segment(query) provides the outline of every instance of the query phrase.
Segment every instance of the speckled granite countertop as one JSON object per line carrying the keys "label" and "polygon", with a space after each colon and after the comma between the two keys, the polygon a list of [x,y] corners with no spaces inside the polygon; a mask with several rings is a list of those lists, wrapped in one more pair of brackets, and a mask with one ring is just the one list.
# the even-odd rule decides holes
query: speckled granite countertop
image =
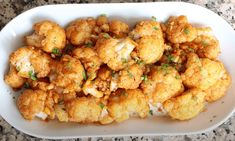
{"label": "speckled granite countertop", "polygon": [[[135,137],[119,137],[101,138],[103,137],[95,138],[71,139],[69,141],[81,140],[88,141],[103,141],[101,140],[110,141],[127,141],[131,140],[135,141],[139,140],[154,141],[226,141],[235,141],[235,115],[231,116],[224,124],[213,130],[209,132],[200,134],[193,135],[175,136],[163,136],[149,137],[145,136],[145,137],[141,136]],[[0,30],[13,18],[24,11],[32,8],[38,6],[48,4],[71,3],[83,3],[106,2],[139,2],[150,1],[148,0],[0,0]],[[235,0],[183,0],[183,1],[192,3],[200,5],[208,8],[212,10],[225,19],[235,30]],[[35,138],[18,131],[12,127],[7,123],[0,117],[0,141],[15,141],[13,140],[22,141],[26,140],[31,141],[48,141],[44,139]]]}

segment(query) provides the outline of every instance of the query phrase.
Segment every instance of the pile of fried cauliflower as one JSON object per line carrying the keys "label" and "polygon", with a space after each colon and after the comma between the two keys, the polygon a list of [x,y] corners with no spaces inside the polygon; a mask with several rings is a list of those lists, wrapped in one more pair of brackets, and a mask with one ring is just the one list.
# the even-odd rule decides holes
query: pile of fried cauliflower
{"label": "pile of fried cauliflower", "polygon": [[231,83],[231,78],[224,66],[217,58],[220,52],[219,42],[212,34],[211,28],[207,27],[196,27],[189,23],[186,16],[171,17],[164,23],[157,22],[155,17],[138,22],[132,30],[125,22],[118,20],[110,20],[104,15],[95,18],[84,18],[73,21],[64,29],[56,23],[52,21],[42,21],[34,24],[32,34],[25,37],[25,45],[12,53],[9,58],[10,70],[5,76],[5,82],[15,90],[24,89],[17,99],[17,107],[24,118],[28,120],[32,120],[36,117],[44,120],[49,120],[56,119],[61,122],[98,123],[103,124],[107,124],[115,122],[121,122],[131,117],[136,117],[145,118],[149,116],[158,115],[170,116],[172,119],[183,120],[188,120],[196,116],[205,109],[205,104],[216,101],[224,96]]}

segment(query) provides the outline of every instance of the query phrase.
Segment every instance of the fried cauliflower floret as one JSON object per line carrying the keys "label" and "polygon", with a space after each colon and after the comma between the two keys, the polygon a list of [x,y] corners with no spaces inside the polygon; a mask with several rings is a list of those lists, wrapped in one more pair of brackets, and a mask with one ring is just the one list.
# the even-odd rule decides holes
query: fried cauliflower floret
{"label": "fried cauliflower floret", "polygon": [[49,82],[48,78],[44,78],[35,80],[29,79],[27,79],[26,86],[31,88],[32,89],[39,89],[45,91],[51,90],[55,88],[55,85]]}
{"label": "fried cauliflower floret", "polygon": [[120,89],[114,93],[117,93],[115,94],[111,97],[110,98],[107,106],[108,108],[108,112],[109,112],[111,117],[117,122],[121,122],[128,119],[129,117],[135,115],[136,113],[139,117],[143,118],[146,117],[149,111],[148,103],[147,99],[143,93],[139,89],[127,90],[122,90]]}
{"label": "fried cauliflower floret", "polygon": [[17,100],[17,105],[21,114],[22,114],[24,118],[28,120],[32,120],[36,115],[42,113],[44,109],[45,103],[45,101],[47,96],[46,92],[45,92],[41,90],[36,90],[34,91],[29,89],[27,90],[26,90],[21,94]]}
{"label": "fried cauliflower floret", "polygon": [[58,104],[54,105],[55,113],[55,114],[57,118],[60,122],[68,122],[69,120],[68,114],[65,107],[65,103],[77,98],[77,96],[76,92],[72,92],[68,93],[64,93],[59,95],[60,96]]}
{"label": "fried cauliflower floret", "polygon": [[54,50],[52,49],[57,49],[61,50],[65,47],[66,41],[66,37],[64,29],[57,24],[57,23],[50,21],[42,21],[37,23],[33,26],[34,32],[32,35],[28,36],[26,36],[25,41],[26,39],[26,44],[30,46],[34,46],[40,48],[44,51],[50,53]]}
{"label": "fried cauliflower floret", "polygon": [[200,58],[208,58],[214,60],[217,58],[220,52],[219,42],[214,36],[210,35],[211,36],[205,35],[199,35],[201,36],[197,36],[192,42],[187,42],[180,45],[180,48],[185,50],[187,53],[187,51],[196,52]]}
{"label": "fried cauliflower floret", "polygon": [[170,100],[165,101],[163,105],[165,110],[166,110],[171,118],[179,120],[187,120],[191,119],[196,116],[201,112],[202,112],[205,106],[205,99],[206,93],[198,89],[191,89],[183,93],[179,96],[174,98],[168,99]]}
{"label": "fried cauliflower floret", "polygon": [[195,43],[197,46],[197,53],[199,57],[212,59],[216,59],[218,56],[220,52],[219,42],[218,41],[215,37],[202,35],[200,36],[199,36],[192,42]]}
{"label": "fried cauliflower floret", "polygon": [[65,107],[68,114],[69,120],[70,121],[75,122],[79,122],[86,123],[95,122],[99,121],[99,117],[102,111],[102,109],[99,102],[97,102],[94,98],[82,97],[80,98],[74,99],[70,101],[65,103]]}
{"label": "fried cauliflower floret", "polygon": [[85,47],[80,47],[82,48],[78,48],[73,51],[73,55],[74,57],[79,59],[82,63],[87,72],[88,76],[91,77],[95,74],[100,67],[102,63],[101,59],[98,56],[98,55],[94,49]]}
{"label": "fried cauliflower floret", "polygon": [[177,17],[170,17],[167,22],[167,27],[166,32],[167,38],[170,42],[175,43],[191,42],[191,41],[195,39],[197,35],[197,31],[188,21],[186,16],[179,16]]}
{"label": "fried cauliflower floret", "polygon": [[52,66],[51,64],[52,70],[50,74],[50,80],[54,85],[63,89],[63,93],[67,93],[75,91],[75,92],[79,92],[81,89],[81,87],[83,79],[86,79],[86,74],[84,69],[80,61],[79,60],[68,55],[64,55],[59,62],[53,62]]}
{"label": "fried cauliflower floret", "polygon": [[55,112],[56,116],[60,122],[68,122],[69,121],[68,114],[65,109],[65,108],[64,104],[57,104],[59,105],[55,105]]}
{"label": "fried cauliflower floret", "polygon": [[97,18],[96,23],[98,26],[101,26],[105,24],[108,24],[108,19],[106,15],[101,15]]}
{"label": "fried cauliflower floret", "polygon": [[54,104],[58,103],[59,95],[56,93],[49,91],[51,92],[47,92],[42,90],[35,90],[27,89],[21,94],[17,100],[17,105],[21,114],[22,114],[24,118],[28,120],[32,120],[35,116],[44,120],[48,118],[50,119],[54,119],[55,117]]}
{"label": "fried cauliflower floret", "polygon": [[130,89],[135,89],[139,87],[139,85],[141,82],[142,81],[141,78],[143,74],[143,71],[140,65],[136,64],[133,65],[125,69],[120,71],[119,74],[119,75],[118,79],[117,84],[119,88]]}
{"label": "fried cauliflower floret", "polygon": [[231,84],[231,82],[232,80],[230,75],[226,72],[227,73],[223,73],[225,74],[218,80],[217,81],[214,85],[210,86],[209,88],[205,90],[205,93],[207,93],[206,97],[206,101],[211,102],[213,102],[223,97]]}
{"label": "fried cauliflower floret", "polygon": [[105,96],[104,99],[108,99],[108,97],[112,91],[116,90],[118,88],[115,88],[111,85],[115,85],[112,83],[117,83],[112,79],[114,79],[112,75],[112,70],[111,70],[106,66],[102,66],[98,71],[97,77],[94,79],[89,79],[84,83],[83,87],[83,91],[85,95],[90,94],[98,98]]}
{"label": "fried cauliflower floret", "polygon": [[172,67],[167,64],[163,64],[163,65],[152,69],[146,80],[142,82],[141,87],[143,91],[144,94],[148,95],[148,97],[150,101],[153,105],[156,105],[158,103],[162,103],[170,98],[175,96],[181,93],[184,89],[181,78],[178,72]]}
{"label": "fried cauliflower floret", "polygon": [[52,119],[54,119],[56,115],[55,112],[54,105],[58,103],[59,99],[59,94],[53,91],[49,91],[48,90],[47,95],[45,102],[44,111],[43,111],[47,116],[47,118]]}
{"label": "fried cauliflower floret", "polygon": [[17,70],[11,65],[10,64],[10,69],[8,73],[6,74],[4,79],[7,84],[11,87],[15,89],[21,88],[24,84],[26,80],[23,77],[19,76]]}
{"label": "fried cauliflower floret", "polygon": [[144,64],[149,64],[157,62],[162,56],[164,51],[164,41],[161,39],[157,39],[153,36],[145,36],[136,41],[138,44],[136,48],[137,54],[141,60],[142,60],[146,63]]}
{"label": "fried cauliflower floret", "polygon": [[92,36],[92,32],[94,28],[96,25],[96,21],[92,18],[89,18],[85,19],[79,19],[71,23],[66,29],[66,36],[69,41],[74,45],[81,45],[85,43],[85,41],[90,40],[91,36]]}
{"label": "fried cauliflower floret", "polygon": [[208,89],[211,86],[215,84],[217,80],[219,80],[225,72],[225,69],[222,63],[218,61],[213,61],[209,59],[205,58],[201,59],[195,54],[194,53],[190,53],[189,55],[188,53],[188,58],[185,72],[181,75],[184,85],[188,87],[189,88],[198,88],[204,90]]}
{"label": "fried cauliflower floret", "polygon": [[130,33],[130,37],[134,39],[135,40],[145,36],[154,36],[158,39],[162,39],[163,38],[163,34],[161,28],[160,23],[156,21],[150,20],[145,20],[147,21],[142,21],[137,24],[134,29]]}
{"label": "fried cauliflower floret", "polygon": [[110,32],[119,37],[124,37],[128,34],[129,30],[129,26],[125,23],[121,21],[117,20],[114,20],[109,23],[110,31]]}
{"label": "fried cauliflower floret", "polygon": [[33,47],[28,46],[26,47],[22,47],[17,50],[10,55],[10,59],[9,60],[11,65],[15,67],[18,72],[18,75],[25,78],[29,78],[33,79],[45,77],[49,74],[50,70],[50,66],[49,65],[51,61],[51,58],[45,53]]}
{"label": "fried cauliflower floret", "polygon": [[[131,61],[131,59],[130,55],[133,50],[136,46],[136,43],[129,38],[121,39],[115,39],[110,37],[106,38],[106,36],[105,37],[101,37],[96,43],[96,45],[95,47],[97,50],[98,55],[102,61],[106,64],[113,70],[117,71],[122,69],[128,66],[128,65]],[[107,35],[106,33],[105,35]]]}

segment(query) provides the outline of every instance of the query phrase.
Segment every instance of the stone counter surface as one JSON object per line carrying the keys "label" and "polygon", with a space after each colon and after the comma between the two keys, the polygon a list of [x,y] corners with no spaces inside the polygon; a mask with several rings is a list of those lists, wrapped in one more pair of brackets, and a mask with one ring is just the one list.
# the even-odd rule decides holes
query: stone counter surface
{"label": "stone counter surface", "polygon": [[[146,136],[139,136],[119,137],[115,137],[101,138],[103,137],[93,138],[71,139],[65,141],[104,141],[102,140],[109,141],[136,141],[140,140],[147,141],[235,141],[235,115],[231,116],[226,122],[215,129],[211,131],[205,133],[192,135],[174,136],[154,136],[150,137]],[[147,0],[0,0],[0,31],[8,22],[19,14],[31,8],[43,5],[50,4],[73,3],[86,3],[107,2],[105,3],[114,2],[150,2]],[[235,0],[183,0],[184,2],[188,2],[200,5],[205,7],[215,12],[222,17],[235,29]],[[12,127],[0,117],[0,141],[47,141],[49,140],[37,138],[25,134],[19,131]]]}

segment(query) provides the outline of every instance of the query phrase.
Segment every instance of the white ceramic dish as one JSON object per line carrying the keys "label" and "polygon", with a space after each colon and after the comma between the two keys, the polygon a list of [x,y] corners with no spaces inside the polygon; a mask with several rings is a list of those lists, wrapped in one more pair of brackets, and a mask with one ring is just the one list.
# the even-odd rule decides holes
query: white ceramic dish
{"label": "white ceramic dish", "polygon": [[12,97],[16,94],[4,83],[3,79],[4,75],[8,69],[8,58],[9,54],[19,47],[23,45],[22,40],[23,36],[32,30],[32,25],[36,22],[47,19],[53,20],[63,26],[65,26],[71,21],[77,18],[91,16],[97,16],[104,13],[113,18],[121,19],[132,25],[137,21],[153,16],[157,17],[157,21],[163,21],[171,15],[186,15],[191,23],[211,26],[221,45],[222,54],[220,55],[220,59],[222,60],[232,76],[233,80],[235,79],[234,63],[235,57],[235,31],[222,18],[205,8],[192,4],[177,2],[159,2],[155,3],[136,3],[132,4],[128,3],[122,4],[95,4],[55,5],[45,6],[32,9],[19,15],[5,26],[0,33],[0,84],[1,88],[0,95],[0,114],[6,121],[19,130],[28,134],[39,137],[55,139],[91,136],[116,136],[139,135],[170,135],[189,134],[203,132],[216,127],[221,124],[232,115],[235,105],[235,90],[234,81],[231,88],[225,97],[215,103],[208,105],[207,110],[195,118],[189,121],[185,121],[181,122],[162,117],[155,117],[143,120],[135,119],[131,119],[119,124],[113,124],[104,126],[92,125],[83,125],[72,123],[57,123],[56,121],[44,122],[35,120],[30,122],[23,119],[18,111],[13,98]]}

